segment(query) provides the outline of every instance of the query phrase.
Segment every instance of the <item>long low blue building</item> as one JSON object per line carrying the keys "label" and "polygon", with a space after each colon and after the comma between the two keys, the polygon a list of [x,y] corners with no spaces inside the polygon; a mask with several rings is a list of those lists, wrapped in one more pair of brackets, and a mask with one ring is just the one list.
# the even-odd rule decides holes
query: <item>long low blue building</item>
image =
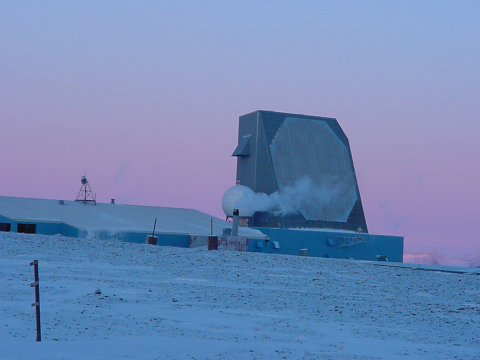
{"label": "long low blue building", "polygon": [[[11,197],[0,196],[0,231],[10,231],[24,233],[35,233],[49,235],[59,234],[65,236],[79,238],[93,238],[107,240],[115,240],[142,243],[146,241],[147,235],[152,235],[155,219],[157,219],[155,234],[158,238],[158,245],[189,247],[192,236],[222,235],[226,229],[231,229],[230,223],[193,209],[127,205],[111,203],[95,203],[87,202]],[[266,238],[261,232],[255,229],[241,228],[238,235],[254,238]]]}
{"label": "long low blue building", "polygon": [[206,246],[208,235],[218,236],[220,248],[232,250],[336,258],[347,258],[363,260],[383,260],[403,262],[403,237],[377,235],[330,229],[292,229],[239,227],[237,236],[228,235],[232,228],[232,224],[196,210],[189,209],[98,203],[86,203],[71,201],[10,197],[0,196],[0,231],[7,231],[53,235],[60,235],[78,238],[93,238],[103,240],[113,240],[140,243],[144,243],[147,236],[152,234],[154,221],[157,219],[155,234],[158,238],[158,245],[168,246],[191,247]]}

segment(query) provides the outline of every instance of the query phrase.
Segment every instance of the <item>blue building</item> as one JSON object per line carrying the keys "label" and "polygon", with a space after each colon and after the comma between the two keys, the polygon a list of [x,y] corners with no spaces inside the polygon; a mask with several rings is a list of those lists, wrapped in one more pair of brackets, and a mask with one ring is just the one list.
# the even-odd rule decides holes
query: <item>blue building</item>
{"label": "blue building", "polygon": [[[127,205],[111,203],[87,202],[11,197],[0,196],[0,231],[50,235],[60,235],[78,238],[89,238],[145,243],[147,235],[152,235],[154,224],[157,218],[155,234],[158,238],[158,245],[189,247],[193,239],[200,240],[212,235],[221,236],[227,229],[231,229],[232,224],[196,210],[190,209]],[[239,236],[261,239],[266,236],[256,229],[240,228]]]}

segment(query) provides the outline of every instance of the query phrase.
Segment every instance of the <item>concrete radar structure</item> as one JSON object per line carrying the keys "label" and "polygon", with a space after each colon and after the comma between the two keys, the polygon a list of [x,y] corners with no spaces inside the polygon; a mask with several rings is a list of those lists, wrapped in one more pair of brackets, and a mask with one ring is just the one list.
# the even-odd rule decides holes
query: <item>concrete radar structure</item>
{"label": "concrete radar structure", "polygon": [[222,201],[222,208],[224,212],[227,217],[233,217],[233,209],[238,209],[240,217],[251,217],[255,214],[255,210],[246,204],[246,200],[250,197],[251,198],[255,195],[254,191],[250,188],[246,186],[237,184],[227,190],[223,196]]}
{"label": "concrete radar structure", "polygon": [[348,139],[336,119],[323,117],[260,110],[239,117],[238,144],[232,155],[237,157],[237,179],[242,179],[242,184],[252,189],[255,193],[274,194],[293,194],[293,196],[280,196],[280,211],[276,207],[266,210],[262,207],[253,216],[251,226],[272,228],[324,228],[368,232]]}

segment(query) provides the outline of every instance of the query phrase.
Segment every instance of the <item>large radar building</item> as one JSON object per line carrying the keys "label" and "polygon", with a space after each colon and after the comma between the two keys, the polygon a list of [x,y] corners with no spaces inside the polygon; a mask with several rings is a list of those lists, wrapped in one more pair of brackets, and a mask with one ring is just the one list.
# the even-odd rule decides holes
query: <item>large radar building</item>
{"label": "large radar building", "polygon": [[331,118],[265,111],[256,111],[239,117],[238,145],[233,154],[237,159],[237,178],[241,184],[247,186],[257,193],[269,194],[287,192],[293,190],[305,199],[297,199],[296,210],[287,214],[282,214],[274,209],[270,211],[257,211],[250,220],[249,226],[276,228],[324,228],[348,230],[366,233],[368,232],[348,139],[336,120]]}

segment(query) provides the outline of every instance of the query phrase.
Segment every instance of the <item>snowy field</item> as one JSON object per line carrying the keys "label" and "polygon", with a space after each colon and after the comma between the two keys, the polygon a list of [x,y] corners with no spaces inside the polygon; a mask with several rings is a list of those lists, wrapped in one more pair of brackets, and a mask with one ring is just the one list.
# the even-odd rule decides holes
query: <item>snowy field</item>
{"label": "snowy field", "polygon": [[[480,276],[473,273],[454,273],[378,265],[366,262],[278,255],[163,247],[149,245],[10,233],[0,233],[0,359],[267,359],[480,359]],[[35,342],[34,291],[29,285],[33,280],[33,267],[28,264],[35,259],[39,261],[42,321],[42,342]]]}

